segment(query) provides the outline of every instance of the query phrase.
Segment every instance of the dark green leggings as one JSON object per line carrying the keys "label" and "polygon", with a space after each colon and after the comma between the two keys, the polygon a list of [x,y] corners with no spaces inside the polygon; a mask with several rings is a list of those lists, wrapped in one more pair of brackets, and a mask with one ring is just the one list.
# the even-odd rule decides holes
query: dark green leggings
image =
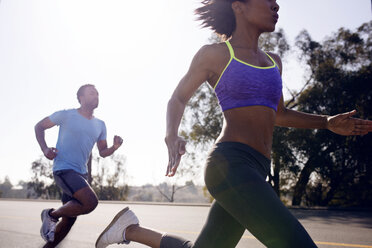
{"label": "dark green leggings", "polygon": [[317,247],[304,228],[283,204],[271,187],[265,180],[270,170],[270,160],[260,153],[245,144],[234,142],[223,142],[217,144],[208,157],[205,172],[205,182],[208,189],[215,200],[211,207],[206,223],[194,244],[181,238],[170,235],[164,235],[161,242],[161,248],[226,248],[235,247],[238,243],[246,229],[267,247],[280,248],[298,248]]}

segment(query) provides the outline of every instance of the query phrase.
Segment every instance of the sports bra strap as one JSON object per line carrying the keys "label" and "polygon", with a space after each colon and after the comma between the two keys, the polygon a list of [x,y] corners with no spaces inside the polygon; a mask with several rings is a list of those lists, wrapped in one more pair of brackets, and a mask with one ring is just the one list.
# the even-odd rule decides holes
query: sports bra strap
{"label": "sports bra strap", "polygon": [[[226,44],[229,50],[231,58],[235,58],[234,50],[233,49],[229,41],[225,41]],[[265,51],[265,53],[273,63],[273,65],[279,68],[277,64],[273,58],[267,53]]]}
{"label": "sports bra strap", "polygon": [[225,42],[229,50],[231,58],[235,58],[234,51],[229,41],[227,41]]}
{"label": "sports bra strap", "polygon": [[277,64],[273,58],[267,53],[265,51],[265,53],[270,59],[273,63],[273,65],[274,65],[279,68]]}

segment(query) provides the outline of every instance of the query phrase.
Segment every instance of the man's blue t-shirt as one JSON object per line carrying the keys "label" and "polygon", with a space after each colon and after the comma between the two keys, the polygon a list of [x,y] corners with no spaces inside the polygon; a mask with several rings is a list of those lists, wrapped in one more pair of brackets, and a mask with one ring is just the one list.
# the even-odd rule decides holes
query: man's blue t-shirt
{"label": "man's blue t-shirt", "polygon": [[97,118],[87,119],[79,113],[77,109],[71,109],[69,110],[64,110],[55,112],[49,117],[52,122],[60,126],[57,144],[56,147],[58,151],[57,155],[54,160],[53,171],[68,169],[72,169],[79,173],[83,174],[87,174],[87,165],[86,165],[93,147],[96,142],[102,140],[106,140],[106,130],[105,123]]}

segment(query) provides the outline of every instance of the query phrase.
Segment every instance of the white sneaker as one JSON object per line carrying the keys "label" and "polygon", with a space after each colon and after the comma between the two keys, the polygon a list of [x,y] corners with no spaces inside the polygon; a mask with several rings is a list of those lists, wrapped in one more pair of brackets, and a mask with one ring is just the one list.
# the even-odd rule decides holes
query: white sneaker
{"label": "white sneaker", "polygon": [[124,239],[124,233],[127,227],[131,225],[134,225],[139,224],[139,221],[135,214],[127,207],[126,207],[117,214],[111,222],[106,228],[100,235],[97,240],[95,246],[97,248],[104,248],[111,244],[120,243],[128,244],[131,242]]}
{"label": "white sneaker", "polygon": [[55,219],[49,215],[49,212],[53,210],[54,209],[44,209],[41,214],[42,225],[40,231],[41,237],[47,242],[53,242],[55,233],[56,225],[58,221],[59,220]]}

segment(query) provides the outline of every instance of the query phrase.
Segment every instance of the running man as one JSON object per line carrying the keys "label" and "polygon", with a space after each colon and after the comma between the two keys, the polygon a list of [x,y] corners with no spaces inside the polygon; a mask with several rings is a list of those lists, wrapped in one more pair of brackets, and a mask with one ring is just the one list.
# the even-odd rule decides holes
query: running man
{"label": "running man", "polygon": [[[56,184],[63,190],[62,199],[63,206],[57,209],[46,209],[41,212],[42,224],[40,232],[43,239],[48,243],[43,247],[54,247],[64,239],[77,219],[77,216],[90,213],[96,208],[98,201],[96,194],[87,182],[87,163],[93,147],[96,142],[101,157],[106,157],[112,155],[121,145],[123,141],[120,136],[114,136],[113,145],[108,148],[106,138],[106,127],[104,122],[94,117],[93,113],[94,109],[98,107],[99,97],[98,92],[94,85],[87,84],[80,87],[77,93],[77,98],[80,104],[80,108],[58,111],[38,122],[35,127],[36,138],[45,157],[54,161],[53,168],[53,173]],[[60,126],[58,139],[56,148],[47,146],[45,139],[45,130],[51,128],[56,125]]]}

